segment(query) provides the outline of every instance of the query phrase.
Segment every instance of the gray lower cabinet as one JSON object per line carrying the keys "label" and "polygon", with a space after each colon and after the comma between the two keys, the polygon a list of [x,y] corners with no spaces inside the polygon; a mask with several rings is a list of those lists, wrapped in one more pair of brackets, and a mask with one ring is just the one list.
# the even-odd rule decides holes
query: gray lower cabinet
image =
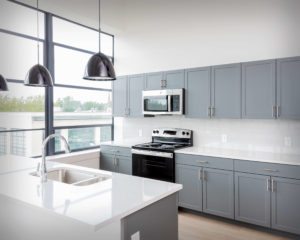
{"label": "gray lower cabinet", "polygon": [[272,228],[289,232],[293,233],[300,234],[300,180],[288,179],[289,178],[272,177],[272,192],[271,196],[272,196],[271,200],[272,204]]}
{"label": "gray lower cabinet", "polygon": [[204,68],[188,69],[185,73],[185,82],[186,96],[185,107],[186,117],[193,118],[210,118],[210,105],[211,107],[210,98],[210,94],[211,82],[210,78],[211,67],[206,67]]}
{"label": "gray lower cabinet", "polygon": [[117,170],[115,164],[115,155],[111,154],[105,154],[101,153],[100,158],[100,169],[108,171],[116,172]]}
{"label": "gray lower cabinet", "polygon": [[271,199],[270,184],[270,177],[261,175],[251,174],[245,173],[235,172],[235,219],[241,221],[258,225],[267,227],[271,227],[271,204],[270,197]]}
{"label": "gray lower cabinet", "polygon": [[190,166],[186,165],[176,164],[176,170],[175,168],[176,178],[176,182],[181,184],[183,185],[183,189],[179,192],[179,206],[195,210],[202,211],[202,188],[201,171],[201,167]]}
{"label": "gray lower cabinet", "polygon": [[234,183],[233,172],[231,171],[215,169],[203,168],[202,174],[203,184],[203,212],[224,217],[234,219]]}
{"label": "gray lower cabinet", "polygon": [[143,112],[142,105],[142,93],[144,86],[144,75],[142,74],[138,75],[134,75],[128,76],[128,103],[129,113],[128,113],[130,117],[142,117],[143,115],[142,110]]}
{"label": "gray lower cabinet", "polygon": [[118,171],[120,173],[129,174],[127,175],[132,175],[132,158],[128,157],[121,156],[117,156],[116,158]]}
{"label": "gray lower cabinet", "polygon": [[260,61],[245,63],[242,64],[242,118],[249,118],[268,119],[275,118],[276,96],[276,60],[270,60],[268,61]]}
{"label": "gray lower cabinet", "polygon": [[113,116],[118,117],[123,117],[128,115],[127,102],[128,102],[127,95],[127,86],[128,88],[127,80],[127,76],[122,76],[124,77],[118,77],[117,80],[113,81]]}
{"label": "gray lower cabinet", "polygon": [[227,65],[216,66],[212,67],[212,78],[211,99],[212,109],[211,116],[214,118],[241,118],[241,64],[231,64]]}
{"label": "gray lower cabinet", "polygon": [[281,59],[277,60],[277,96],[278,116],[279,118],[290,119],[300,119],[300,109],[299,105],[300,101],[300,93],[299,95],[300,87],[300,57],[295,58],[291,58]]}

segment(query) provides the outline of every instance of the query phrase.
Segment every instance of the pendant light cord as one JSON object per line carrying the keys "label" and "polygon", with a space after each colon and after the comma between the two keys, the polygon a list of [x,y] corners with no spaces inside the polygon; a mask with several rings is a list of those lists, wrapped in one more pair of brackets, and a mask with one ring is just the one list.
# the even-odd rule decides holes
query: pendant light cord
{"label": "pendant light cord", "polygon": [[101,17],[101,9],[100,11],[101,7],[101,2],[100,4],[101,0],[99,0],[98,4],[99,10],[99,52],[101,52],[101,23],[100,25]]}
{"label": "pendant light cord", "polygon": [[38,63],[39,65],[39,59],[40,57],[39,54],[40,56],[39,51],[39,18],[38,14],[39,16],[39,10],[38,12],[39,8],[39,0],[37,0],[37,52],[38,56],[37,54]]}

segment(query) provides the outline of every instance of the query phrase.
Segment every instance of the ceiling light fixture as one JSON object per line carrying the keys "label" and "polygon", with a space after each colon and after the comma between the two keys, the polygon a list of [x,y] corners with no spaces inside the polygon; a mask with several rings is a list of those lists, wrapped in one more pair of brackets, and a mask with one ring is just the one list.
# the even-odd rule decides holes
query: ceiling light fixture
{"label": "ceiling light fixture", "polygon": [[37,0],[37,50],[38,64],[37,64],[32,67],[31,67],[26,76],[24,83],[24,85],[31,86],[44,87],[53,86],[53,81],[51,75],[48,70],[48,69],[44,67],[45,66],[39,64],[39,19],[38,15],[39,11],[39,0]]}
{"label": "ceiling light fixture", "polygon": [[8,91],[7,81],[0,73],[0,91]]}
{"label": "ceiling light fixture", "polygon": [[114,68],[112,63],[108,57],[100,51],[101,49],[101,43],[100,12],[100,0],[99,1],[99,52],[93,55],[89,60],[86,66],[84,75],[83,79],[87,80],[100,81],[109,81],[116,80],[116,76]]}

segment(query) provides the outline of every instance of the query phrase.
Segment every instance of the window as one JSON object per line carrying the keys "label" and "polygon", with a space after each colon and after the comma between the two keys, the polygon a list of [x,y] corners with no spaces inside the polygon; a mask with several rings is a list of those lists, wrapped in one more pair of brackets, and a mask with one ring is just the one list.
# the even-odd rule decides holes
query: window
{"label": "window", "polygon": [[[54,132],[62,134],[69,142],[72,150],[78,150],[98,147],[101,141],[107,141],[112,139],[113,122],[112,115],[112,82],[95,82],[82,79],[86,64],[91,56],[99,51],[99,34],[97,30],[73,22],[43,11],[39,11],[39,39],[36,38],[36,10],[31,7],[24,6],[16,2],[0,1],[0,49],[1,55],[6,57],[0,59],[0,73],[8,79],[9,92],[0,92],[0,155],[35,156],[41,155],[41,148],[42,142],[46,136]],[[54,68],[49,68],[54,80],[54,88],[50,89],[24,86],[23,82],[28,71],[37,61],[37,39],[40,44],[39,58],[42,65],[44,61]],[[101,32],[101,51],[108,56],[114,62],[113,49],[114,36],[109,34]],[[62,145],[59,139],[55,139],[54,146],[50,145],[50,154],[62,151]],[[48,102],[53,103],[53,109],[47,112],[49,118],[45,118],[45,107]],[[53,42],[44,40],[46,31],[53,36]],[[50,30],[48,26],[53,26]]]}

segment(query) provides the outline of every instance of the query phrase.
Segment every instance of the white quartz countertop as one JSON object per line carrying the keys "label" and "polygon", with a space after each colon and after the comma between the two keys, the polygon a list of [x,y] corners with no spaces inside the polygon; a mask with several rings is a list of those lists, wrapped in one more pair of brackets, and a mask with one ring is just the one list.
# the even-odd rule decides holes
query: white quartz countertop
{"label": "white quartz countertop", "polygon": [[60,164],[53,162],[47,162],[48,168],[65,166],[66,167],[86,170],[111,176],[111,178],[105,181],[86,186],[75,186],[49,180],[45,183],[41,183],[39,177],[28,175],[35,170],[37,160],[28,158],[15,158],[5,159],[1,158],[0,165],[0,194],[23,204],[43,209],[71,219],[79,221],[96,230],[101,228],[114,221],[118,221],[127,216],[182,189],[182,185],[166,182],[143,178],[82,167]]}
{"label": "white quartz countertop", "polygon": [[211,147],[189,147],[181,149],[175,151],[175,153],[189,154],[207,156],[233,159],[244,160],[273,163],[283,164],[296,165],[300,165],[300,154],[290,154],[270,152],[254,151],[246,150],[230,149]]}
{"label": "white quartz countertop", "polygon": [[102,141],[100,145],[108,145],[112,146],[127,147],[131,148],[133,146],[139,144],[151,142],[151,138],[144,138],[140,137],[142,138],[132,138],[116,140],[112,141],[103,142]]}

